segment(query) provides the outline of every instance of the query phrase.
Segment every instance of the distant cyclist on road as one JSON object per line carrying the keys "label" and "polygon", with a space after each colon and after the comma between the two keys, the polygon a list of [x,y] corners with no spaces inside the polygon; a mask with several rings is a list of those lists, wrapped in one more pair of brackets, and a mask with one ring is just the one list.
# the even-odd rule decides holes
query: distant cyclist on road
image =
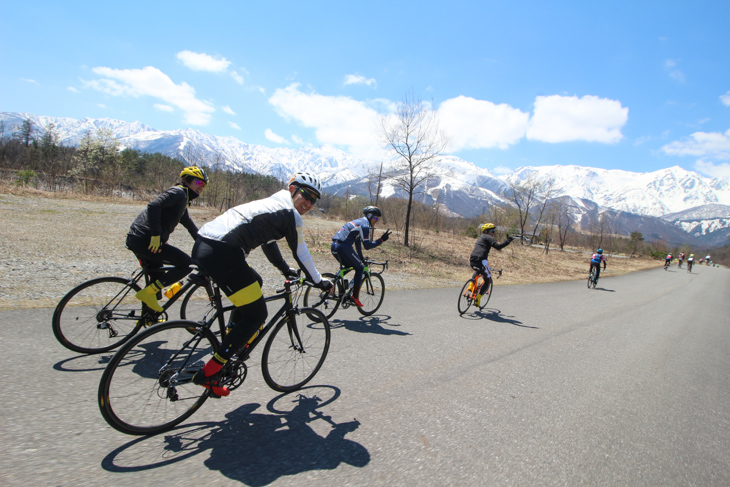
{"label": "distant cyclist on road", "polygon": [[670,252],[665,258],[665,263],[664,265],[665,269],[669,267],[671,263],[672,258],[672,254]]}
{"label": "distant cyclist on road", "polygon": [[489,253],[492,248],[500,250],[508,245],[514,238],[509,236],[503,243],[497,243],[494,237],[496,229],[494,223],[485,223],[480,227],[482,234],[478,238],[469,259],[471,267],[474,271],[472,278],[476,278],[480,273],[484,279],[481,289],[478,290],[475,305],[479,308],[481,298],[488,288],[489,279],[491,279],[491,270],[488,264],[488,259]]}
{"label": "distant cyclist on road", "polygon": [[683,262],[685,258],[685,254],[683,252],[679,253],[679,254],[677,258],[678,260],[678,268],[681,268],[682,266],[682,262]]}
{"label": "distant cyclist on road", "polygon": [[690,273],[694,262],[694,254],[690,254],[687,260],[687,269]]}
{"label": "distant cyclist on road", "polygon": [[355,272],[351,300],[358,308],[363,306],[359,299],[359,295],[364,273],[362,246],[367,250],[372,249],[387,241],[391,232],[387,230],[376,242],[371,240],[370,230],[382,215],[381,210],[374,206],[368,206],[363,209],[364,217],[345,223],[332,238],[331,253],[340,264],[346,267],[352,267]]}
{"label": "distant cyclist on road", "polygon": [[204,170],[196,166],[191,166],[183,169],[180,174],[181,180],[179,184],[164,191],[148,204],[147,208],[139,214],[132,224],[127,236],[126,245],[142,261],[151,268],[158,268],[166,264],[175,268],[161,274],[153,271],[150,275],[159,276],[153,282],[137,293],[136,297],[154,311],[162,312],[163,308],[158,304],[158,293],[165,287],[183,278],[190,273],[191,257],[180,249],[166,243],[177,225],[181,223],[188,231],[194,241],[198,235],[198,228],[190,217],[187,209],[191,201],[200,195],[208,182],[208,177]]}
{"label": "distant cyclist on road", "polygon": [[[589,273],[595,266],[596,272],[595,282],[597,283],[600,275],[601,269],[601,263],[603,263],[603,269],[605,270],[607,263],[604,255],[603,254],[603,250],[599,248],[591,257]],[[667,256],[669,262],[671,260],[671,254]]]}

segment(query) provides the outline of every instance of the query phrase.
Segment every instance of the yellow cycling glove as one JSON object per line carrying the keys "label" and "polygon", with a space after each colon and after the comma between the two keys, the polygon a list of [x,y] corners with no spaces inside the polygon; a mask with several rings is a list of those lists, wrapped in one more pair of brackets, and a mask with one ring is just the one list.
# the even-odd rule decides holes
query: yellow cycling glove
{"label": "yellow cycling glove", "polygon": [[152,253],[156,253],[160,252],[161,243],[160,242],[160,238],[162,238],[158,235],[156,236],[152,236],[150,242],[150,244],[148,248]]}

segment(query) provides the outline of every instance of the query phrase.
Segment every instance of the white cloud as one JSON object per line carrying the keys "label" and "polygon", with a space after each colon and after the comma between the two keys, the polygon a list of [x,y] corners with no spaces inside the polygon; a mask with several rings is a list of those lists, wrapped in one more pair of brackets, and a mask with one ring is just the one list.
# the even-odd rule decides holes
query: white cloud
{"label": "white cloud", "polygon": [[494,148],[505,149],[516,143],[524,136],[528,123],[529,115],[506,104],[497,105],[491,102],[462,96],[443,101],[438,110],[439,122],[441,127],[451,140],[451,150],[456,151],[463,149]]}
{"label": "white cloud", "polygon": [[729,91],[725,94],[720,96],[720,99],[722,103],[726,106],[730,106],[730,91]]}
{"label": "white cloud", "polygon": [[76,88],[72,86],[69,86],[68,88],[67,86],[67,90],[72,92],[75,93],[79,93],[79,90]]}
{"label": "white cloud", "polygon": [[231,106],[223,106],[222,109],[227,114],[235,116],[237,114],[229,107]]}
{"label": "white cloud", "polygon": [[710,161],[698,160],[695,164],[695,169],[699,172],[711,177],[720,179],[721,178],[725,179],[730,180],[730,163],[724,163],[716,164]]}
{"label": "white cloud", "polygon": [[218,58],[202,53],[197,53],[185,50],[177,53],[177,58],[187,67],[196,71],[203,71],[221,73],[226,71],[231,62],[223,58]]}
{"label": "white cloud", "polygon": [[730,129],[724,133],[714,132],[710,133],[706,132],[695,132],[685,139],[673,142],[662,147],[661,150],[668,155],[677,155],[681,156],[688,155],[702,158],[709,157],[720,159],[730,159]]}
{"label": "white cloud", "polygon": [[173,112],[174,108],[172,106],[163,104],[154,104],[153,106],[156,110],[164,112]]}
{"label": "white cloud", "polygon": [[236,71],[231,71],[230,73],[232,77],[237,84],[242,85],[244,84],[244,78]]}
{"label": "white cloud", "polygon": [[281,143],[289,144],[289,142],[283,137],[278,135],[271,130],[267,128],[265,131],[265,137],[269,140],[276,143],[283,144]]}
{"label": "white cloud", "polygon": [[582,141],[608,143],[615,143],[622,139],[621,129],[628,120],[628,108],[622,107],[620,102],[591,95],[587,95],[581,98],[553,95],[536,97],[534,113],[529,123],[526,134],[528,139],[554,143],[573,141]]}
{"label": "white cloud", "polygon": [[129,96],[133,97],[150,96],[180,109],[184,112],[184,121],[192,125],[204,125],[208,124],[215,109],[210,103],[199,100],[195,97],[195,90],[185,82],[177,85],[165,74],[156,68],[149,66],[142,69],[114,69],[106,67],[98,67],[91,69],[95,73],[105,78],[83,82],[86,87],[114,96]]}
{"label": "white cloud", "polygon": [[681,83],[684,83],[686,78],[683,72],[677,68],[679,61],[671,59],[667,59],[665,62],[665,69],[669,74],[670,77]]}
{"label": "white cloud", "polygon": [[358,84],[363,84],[369,86],[377,86],[377,81],[373,78],[367,78],[361,75],[349,74],[345,76],[344,83],[345,85]]}
{"label": "white cloud", "polygon": [[304,140],[300,137],[296,135],[293,135],[292,137],[292,141],[296,144],[300,145],[304,145]]}
{"label": "white cloud", "polygon": [[108,107],[104,104],[98,103],[100,104],[97,104],[98,107],[104,109],[105,109]]}
{"label": "white cloud", "polygon": [[228,123],[230,127],[236,130],[241,130],[241,127],[235,123],[230,121]]}
{"label": "white cloud", "polygon": [[348,97],[338,96],[326,96],[313,93],[305,93],[299,90],[299,84],[295,83],[283,89],[277,89],[268,100],[282,116],[288,119],[293,119],[306,127],[313,128],[317,139],[320,143],[344,146],[348,146],[350,152],[366,158],[376,156],[372,152],[381,148],[377,133],[378,123],[378,113],[364,103]]}
{"label": "white cloud", "polygon": [[37,85],[41,84],[39,82],[33,79],[30,79],[22,78],[22,81],[33,84]]}

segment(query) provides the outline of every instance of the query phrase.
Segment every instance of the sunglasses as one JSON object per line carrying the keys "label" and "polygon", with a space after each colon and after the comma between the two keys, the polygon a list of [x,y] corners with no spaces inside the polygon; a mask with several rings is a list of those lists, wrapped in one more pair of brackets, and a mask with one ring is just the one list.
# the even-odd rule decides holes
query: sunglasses
{"label": "sunglasses", "polygon": [[300,189],[300,192],[304,198],[306,200],[312,204],[313,205],[317,204],[318,199],[317,197],[308,191],[304,189]]}
{"label": "sunglasses", "polygon": [[376,222],[376,221],[380,220],[378,219],[380,218],[374,215],[371,218],[371,220]]}
{"label": "sunglasses", "polygon": [[194,184],[199,187],[204,187],[208,184],[204,181],[199,179],[194,179]]}

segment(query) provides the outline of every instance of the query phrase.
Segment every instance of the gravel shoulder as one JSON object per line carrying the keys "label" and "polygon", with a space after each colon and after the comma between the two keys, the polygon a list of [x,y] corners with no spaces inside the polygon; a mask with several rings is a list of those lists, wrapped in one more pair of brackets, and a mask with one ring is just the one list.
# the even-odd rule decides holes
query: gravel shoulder
{"label": "gravel shoulder", "polygon": [[[146,206],[146,201],[101,200],[43,194],[21,194],[0,190],[0,243],[0,269],[4,276],[0,283],[0,309],[53,308],[72,287],[95,277],[114,275],[127,277],[138,268],[138,262],[124,244],[129,225]],[[388,244],[367,253],[375,260],[390,260],[390,266],[384,275],[387,289],[411,289],[461,286],[468,276],[467,258],[474,240],[458,237],[456,246],[450,250],[453,262],[447,264],[441,259],[429,260],[405,255],[402,246],[394,245],[395,237]],[[546,257],[538,250],[511,245],[508,251],[495,254],[493,268],[505,267],[505,275],[499,280],[500,285],[580,279],[587,275],[586,257],[553,251]],[[322,219],[315,216],[305,215],[305,237],[319,272],[334,272],[339,268],[329,252],[329,239],[342,223]],[[280,273],[269,263],[259,248],[249,255],[249,263],[263,276],[265,294],[272,291],[283,282]],[[615,259],[609,269],[613,275],[654,267],[659,264],[633,259]],[[170,243],[189,253],[194,243],[184,228],[180,227],[171,236]],[[214,209],[192,207],[189,212],[199,227],[220,213]],[[295,262],[284,245],[280,245],[284,256],[291,265]]]}

